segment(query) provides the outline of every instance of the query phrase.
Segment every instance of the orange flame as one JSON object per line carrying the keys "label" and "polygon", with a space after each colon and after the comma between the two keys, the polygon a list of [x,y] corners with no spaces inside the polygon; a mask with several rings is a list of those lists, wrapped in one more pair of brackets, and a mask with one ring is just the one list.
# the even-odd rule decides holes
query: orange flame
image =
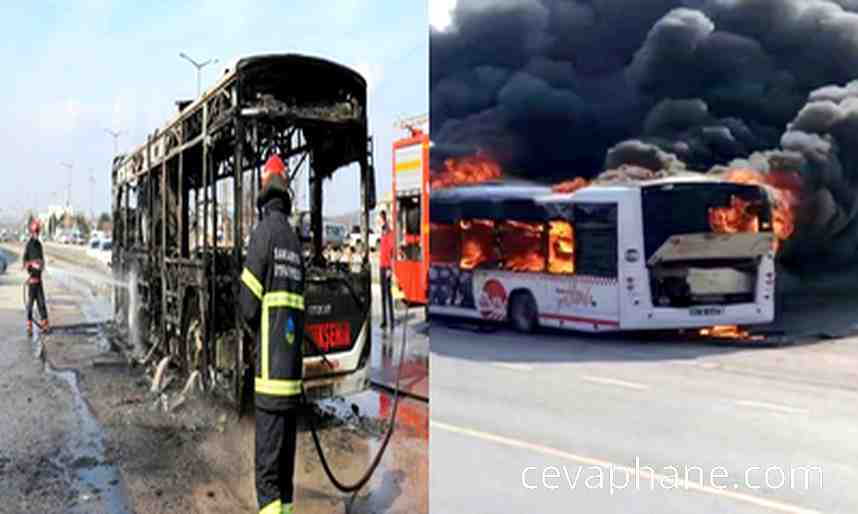
{"label": "orange flame", "polygon": [[449,158],[444,161],[443,169],[435,174],[431,181],[431,188],[447,188],[459,185],[480,183],[501,178],[502,174],[500,164],[481,152],[475,155],[457,158]]}
{"label": "orange flame", "polygon": [[699,329],[699,334],[704,337],[723,339],[752,340],[763,340],[765,336],[757,335],[752,336],[748,331],[742,329],[735,325],[717,325],[712,327]]}
{"label": "orange flame", "polygon": [[590,181],[581,177],[576,177],[575,179],[569,180],[556,184],[552,187],[552,191],[556,193],[573,193],[578,190],[590,185]]}
{"label": "orange flame", "polygon": [[767,186],[773,193],[774,198],[773,215],[773,230],[778,240],[783,241],[789,239],[795,231],[795,220],[801,196],[801,180],[798,174],[793,172],[773,171],[765,174],[754,170],[746,169],[734,169],[727,172],[724,177],[726,180],[737,183],[754,184]]}
{"label": "orange flame", "polygon": [[574,260],[575,245],[574,230],[572,225],[565,221],[556,220],[549,222],[549,272],[554,273],[574,273],[575,269]]}
{"label": "orange flame", "polygon": [[543,252],[543,239],[544,225],[537,223],[529,223],[514,221],[504,221],[501,225],[501,245],[503,249],[504,268],[513,271],[542,272],[545,268],[545,256]]}
{"label": "orange flame", "polygon": [[715,207],[709,209],[709,222],[713,231],[720,233],[759,232],[759,218],[753,211],[753,207],[751,203],[736,196],[731,196],[730,201],[730,206],[724,207]]}
{"label": "orange flame", "polygon": [[494,246],[494,222],[490,220],[460,220],[460,226],[462,233],[460,268],[465,269],[473,269],[484,263],[492,263],[497,261],[497,257]]}

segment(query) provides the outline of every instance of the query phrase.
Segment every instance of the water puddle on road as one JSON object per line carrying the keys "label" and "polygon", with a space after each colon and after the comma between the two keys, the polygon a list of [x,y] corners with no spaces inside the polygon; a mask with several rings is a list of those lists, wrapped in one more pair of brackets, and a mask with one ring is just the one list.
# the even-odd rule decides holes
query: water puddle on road
{"label": "water puddle on road", "polygon": [[37,332],[32,338],[34,357],[40,359],[46,374],[67,384],[71,393],[73,403],[72,408],[78,424],[68,429],[65,450],[59,455],[54,456],[51,461],[57,468],[62,470],[71,491],[67,496],[69,500],[64,511],[69,514],[133,514],[123,479],[116,464],[107,459],[104,444],[104,432],[79,388],[78,375],[75,370],[55,370],[46,359],[42,334]]}
{"label": "water puddle on road", "polygon": [[106,458],[104,444],[104,435],[101,427],[79,389],[77,373],[72,370],[56,370],[45,362],[46,373],[63,381],[69,386],[74,403],[73,410],[78,420],[76,430],[69,433],[67,455],[55,458],[61,462],[54,462],[67,472],[67,476],[72,488],[76,490],[76,499],[66,508],[69,514],[93,514],[97,513],[114,514],[131,514],[132,512],[125,487],[117,466]]}

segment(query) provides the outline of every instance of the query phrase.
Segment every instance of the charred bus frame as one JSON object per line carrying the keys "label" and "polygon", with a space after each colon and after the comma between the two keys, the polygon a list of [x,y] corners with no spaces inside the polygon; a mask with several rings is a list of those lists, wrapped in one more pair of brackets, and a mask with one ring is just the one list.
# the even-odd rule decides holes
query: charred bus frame
{"label": "charred bus frame", "polygon": [[368,387],[371,301],[370,263],[367,249],[358,269],[345,269],[325,261],[323,253],[323,182],[341,168],[355,164],[359,167],[363,236],[368,236],[369,214],[375,205],[374,168],[366,112],[366,82],[359,74],[339,64],[312,57],[285,54],[243,58],[196,101],[178,103],[180,114],[128,155],[115,157],[112,173],[114,234],[113,268],[118,280],[129,285],[115,288],[115,318],[138,342],[137,351],[146,356],[170,355],[186,372],[200,370],[206,388],[224,384],[240,408],[254,360],[252,341],[234,307],[248,236],[260,213],[253,205],[259,188],[261,166],[274,151],[294,165],[289,168],[293,182],[306,169],[311,217],[311,232],[303,238],[307,267],[306,320],[310,335],[305,338],[305,383],[311,398],[358,391]]}

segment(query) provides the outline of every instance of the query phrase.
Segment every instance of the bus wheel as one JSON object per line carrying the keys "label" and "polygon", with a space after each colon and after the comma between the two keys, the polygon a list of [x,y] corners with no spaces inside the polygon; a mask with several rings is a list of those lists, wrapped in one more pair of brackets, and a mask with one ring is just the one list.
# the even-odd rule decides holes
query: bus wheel
{"label": "bus wheel", "polygon": [[509,304],[509,318],[514,329],[523,333],[530,333],[534,331],[538,323],[538,312],[536,303],[531,293],[527,292],[516,292],[511,298]]}

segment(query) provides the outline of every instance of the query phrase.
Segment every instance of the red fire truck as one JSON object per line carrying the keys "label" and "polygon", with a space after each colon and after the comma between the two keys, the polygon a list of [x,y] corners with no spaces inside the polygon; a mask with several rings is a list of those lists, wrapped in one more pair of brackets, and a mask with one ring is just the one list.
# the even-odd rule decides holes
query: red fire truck
{"label": "red fire truck", "polygon": [[395,281],[403,300],[410,305],[426,305],[427,278],[429,259],[429,134],[420,128],[428,123],[428,117],[424,115],[398,121],[397,127],[409,131],[408,136],[393,143],[392,178],[393,195],[392,200],[392,227],[394,232],[396,252],[393,264]]}

